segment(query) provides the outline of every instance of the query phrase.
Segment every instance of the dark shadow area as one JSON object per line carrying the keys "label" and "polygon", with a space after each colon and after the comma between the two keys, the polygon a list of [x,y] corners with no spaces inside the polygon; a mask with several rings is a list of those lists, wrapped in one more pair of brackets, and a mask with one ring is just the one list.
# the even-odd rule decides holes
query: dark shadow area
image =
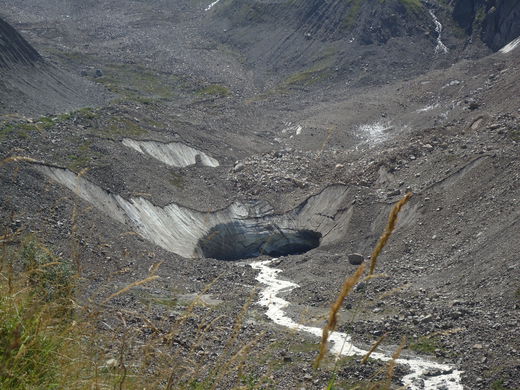
{"label": "dark shadow area", "polygon": [[308,230],[301,230],[283,229],[273,225],[259,225],[253,224],[249,225],[241,222],[236,222],[215,226],[205,237],[199,240],[198,247],[199,251],[203,257],[219,259],[220,260],[236,260],[257,257],[263,255],[274,257],[301,254],[320,246],[321,233]]}

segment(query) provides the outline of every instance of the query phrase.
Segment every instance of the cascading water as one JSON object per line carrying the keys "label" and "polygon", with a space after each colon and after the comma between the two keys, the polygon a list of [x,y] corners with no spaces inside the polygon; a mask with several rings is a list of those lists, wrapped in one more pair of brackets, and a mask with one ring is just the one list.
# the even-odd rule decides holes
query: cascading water
{"label": "cascading water", "polygon": [[440,52],[446,54],[448,53],[448,49],[442,41],[442,31],[443,27],[442,25],[432,10],[428,10],[434,22],[435,26],[435,30],[437,34],[437,44],[435,48],[435,54],[437,54]]}

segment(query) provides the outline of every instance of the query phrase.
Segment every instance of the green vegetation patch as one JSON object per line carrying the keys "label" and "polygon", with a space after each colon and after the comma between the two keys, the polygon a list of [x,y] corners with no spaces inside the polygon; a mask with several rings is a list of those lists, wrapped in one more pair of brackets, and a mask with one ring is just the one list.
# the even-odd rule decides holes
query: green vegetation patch
{"label": "green vegetation patch", "polygon": [[197,94],[201,96],[208,96],[223,97],[230,96],[231,92],[229,88],[223,85],[217,84],[214,84],[207,86],[197,91]]}
{"label": "green vegetation patch", "polygon": [[350,30],[355,26],[359,16],[361,8],[361,6],[364,0],[348,0],[349,8],[346,16],[344,19],[343,24],[346,29]]}
{"label": "green vegetation patch", "polygon": [[105,126],[96,129],[95,132],[98,135],[111,138],[130,137],[135,137],[144,135],[148,132],[140,123],[132,119],[122,116],[113,116],[108,122]]}
{"label": "green vegetation patch", "polygon": [[408,13],[418,13],[423,7],[423,5],[420,0],[399,0],[403,5]]}
{"label": "green vegetation patch", "polygon": [[152,70],[138,65],[122,64],[113,64],[104,68],[102,77],[93,78],[93,80],[102,84],[111,91],[119,95],[124,99],[138,102],[144,104],[152,104],[157,101],[169,101],[176,97],[180,91],[189,92],[193,90],[191,84],[187,79],[177,76]]}
{"label": "green vegetation patch", "polygon": [[10,137],[23,138],[27,138],[34,132],[41,132],[46,130],[54,126],[60,119],[59,117],[53,118],[44,116],[35,120],[31,122],[4,122],[0,127],[0,140],[6,139]]}
{"label": "green vegetation patch", "polygon": [[75,284],[69,263],[56,256],[33,237],[28,237],[21,244],[19,250],[3,251],[0,257],[0,327],[0,388],[13,390],[24,389],[58,389],[57,380],[61,371],[60,351],[66,340],[64,336],[65,330],[71,321],[71,303]]}
{"label": "green vegetation patch", "polygon": [[437,340],[435,338],[431,337],[420,337],[414,342],[410,343],[410,344],[409,348],[414,351],[426,354],[433,354],[435,350],[439,348],[439,344]]}
{"label": "green vegetation patch", "polygon": [[67,161],[68,159],[67,168],[77,172],[84,168],[91,166],[94,159],[97,159],[101,157],[101,154],[92,150],[92,141],[84,141],[75,151],[75,153],[67,155]]}
{"label": "green vegetation patch", "polygon": [[333,63],[335,55],[335,51],[332,47],[314,66],[306,70],[295,73],[287,78],[282,85],[282,90],[287,87],[302,86],[309,86],[319,82],[328,78],[332,75],[331,67]]}

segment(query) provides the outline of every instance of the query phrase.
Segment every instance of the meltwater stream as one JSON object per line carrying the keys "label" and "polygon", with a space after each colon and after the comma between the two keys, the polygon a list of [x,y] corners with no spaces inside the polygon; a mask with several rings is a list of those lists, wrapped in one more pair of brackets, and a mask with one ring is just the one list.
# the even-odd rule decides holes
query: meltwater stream
{"label": "meltwater stream", "polygon": [[[294,321],[285,313],[285,309],[290,303],[277,295],[281,293],[287,293],[300,286],[292,282],[279,279],[278,275],[282,270],[268,266],[276,259],[254,262],[250,267],[260,271],[256,279],[266,286],[260,293],[259,304],[267,308],[267,315],[274,323],[302,332],[306,332],[321,338],[322,332],[321,328],[302,325]],[[412,372],[401,379],[407,389],[416,390],[459,390],[463,389],[460,376],[461,372],[448,365],[417,358],[401,358],[396,360],[397,364],[407,365]],[[351,343],[351,336],[345,333],[333,332],[329,337],[330,349],[333,354],[350,356],[355,355],[363,355],[368,352],[355,346]],[[388,362],[392,357],[383,353],[372,353],[371,358]]]}
{"label": "meltwater stream", "polygon": [[441,52],[445,54],[449,53],[448,52],[448,49],[442,41],[442,31],[443,27],[442,25],[432,10],[429,10],[430,15],[432,18],[434,22],[437,35],[437,44],[435,50],[435,54]]}

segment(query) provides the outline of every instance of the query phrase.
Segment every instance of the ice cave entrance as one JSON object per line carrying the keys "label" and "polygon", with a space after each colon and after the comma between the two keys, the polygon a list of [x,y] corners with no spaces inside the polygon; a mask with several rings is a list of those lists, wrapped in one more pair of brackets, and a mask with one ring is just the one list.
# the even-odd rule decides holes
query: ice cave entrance
{"label": "ice cave entrance", "polygon": [[264,255],[275,257],[300,254],[304,253],[319,246],[322,235],[318,232],[307,230],[298,230],[279,227],[275,225],[262,225],[240,221],[217,225],[209,231],[207,235],[198,241],[198,252],[204,257],[222,260],[235,260],[252,258]]}

